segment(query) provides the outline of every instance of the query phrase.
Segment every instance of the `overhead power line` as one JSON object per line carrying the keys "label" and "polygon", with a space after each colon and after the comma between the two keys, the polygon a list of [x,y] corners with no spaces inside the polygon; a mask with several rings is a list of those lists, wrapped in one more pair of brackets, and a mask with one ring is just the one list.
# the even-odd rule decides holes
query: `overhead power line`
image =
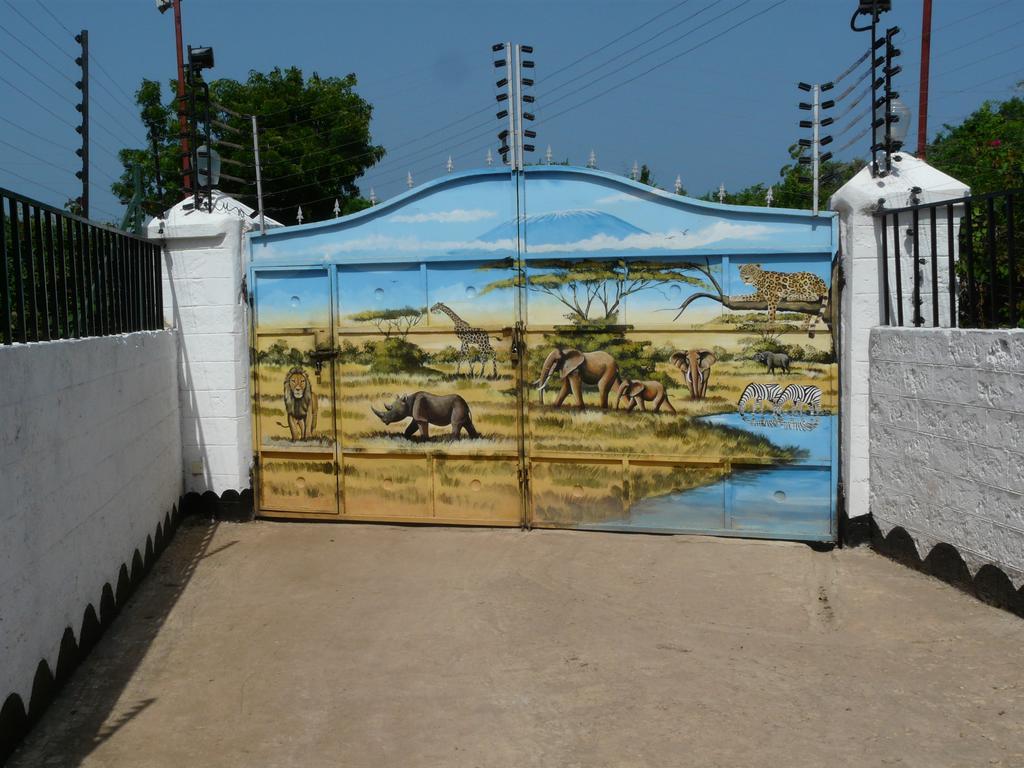
{"label": "overhead power line", "polygon": [[775,0],[777,1],[693,46],[627,79],[613,85],[586,99],[550,116],[544,117],[544,122],[552,120],[618,89],[697,50],[761,16],[788,2],[790,0]]}
{"label": "overhead power line", "polygon": [[[686,17],[663,29],[654,35],[632,46],[576,76],[567,80],[540,94],[541,98],[546,98],[558,91],[583,78],[587,77],[658,38],[673,29],[718,5],[725,0],[713,0],[709,4]],[[671,45],[705,26],[705,24],[696,27],[645,54],[650,55]],[[745,0],[726,13],[734,11],[750,0]],[[623,66],[628,67],[636,60]],[[717,20],[720,16],[710,21]]]}

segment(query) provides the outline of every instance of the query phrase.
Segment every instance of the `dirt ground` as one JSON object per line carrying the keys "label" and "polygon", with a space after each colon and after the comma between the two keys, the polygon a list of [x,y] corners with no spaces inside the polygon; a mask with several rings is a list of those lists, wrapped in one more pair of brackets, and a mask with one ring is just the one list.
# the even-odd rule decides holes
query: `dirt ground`
{"label": "dirt ground", "polygon": [[437,766],[522,768],[526,766],[1024,766],[1024,622],[864,549],[818,552],[799,544],[701,538],[570,532],[267,523],[185,525],[98,646],[11,761],[12,766],[236,767]]}

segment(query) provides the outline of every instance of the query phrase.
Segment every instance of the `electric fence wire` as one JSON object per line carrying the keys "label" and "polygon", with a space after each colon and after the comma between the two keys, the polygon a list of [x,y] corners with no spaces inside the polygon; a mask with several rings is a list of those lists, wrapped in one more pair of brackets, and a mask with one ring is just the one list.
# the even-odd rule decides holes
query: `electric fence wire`
{"label": "electric fence wire", "polygon": [[871,53],[870,49],[866,51],[845,70],[839,75],[832,80],[833,85],[837,85],[850,74],[853,73],[860,64],[867,60]]}
{"label": "electric fence wire", "polygon": [[[745,24],[763,14],[788,1],[789,0],[780,0],[774,4],[754,14],[727,28],[684,51],[626,80],[616,84],[593,96],[588,98],[538,122],[547,122],[588,103],[653,71],[686,55],[723,36],[729,32]],[[564,101],[564,97],[552,103]],[[738,8],[747,3],[742,3],[733,9]],[[651,51],[648,56],[657,51]]]}
{"label": "electric fence wire", "polygon": [[[0,48],[0,56],[3,56],[33,79],[59,98],[74,107],[78,106],[75,101],[59,91]],[[120,141],[124,141],[124,136],[116,134],[107,127],[105,123],[97,121],[99,127],[104,129],[112,136]],[[92,105],[97,107],[113,120],[117,124],[124,128],[124,126],[101,104],[96,103]]]}
{"label": "electric fence wire", "polygon": [[[28,177],[6,168],[3,168],[0,172],[8,174],[23,181],[39,187],[61,197],[69,199],[73,196],[64,191],[59,190],[35,179]],[[116,220],[117,216],[108,210],[91,206],[94,211],[104,214],[112,220]],[[55,204],[55,207],[63,207],[64,203]]]}
{"label": "electric fence wire", "polygon": [[[678,54],[628,79],[606,89],[537,123],[550,121],[625,85],[702,47],[775,8],[789,1],[779,0],[777,2],[748,17]],[[692,33],[735,11],[748,4],[752,0],[743,0],[739,4],[703,23],[686,33],[636,58],[623,67],[629,67],[651,56]],[[275,191],[264,196],[285,194],[309,186],[317,186],[322,182],[315,182],[307,185],[299,185],[282,190]],[[554,99],[551,104],[563,103],[569,96]],[[453,146],[461,146],[483,134],[479,134]],[[573,95],[601,81],[595,81],[576,91]],[[599,65],[584,73],[584,76],[602,67]],[[718,4],[723,0],[716,0],[705,9]],[[434,151],[434,147],[427,150]]]}
{"label": "electric fence wire", "polygon": [[[74,175],[75,171],[58,165],[50,160],[35,154],[5,140],[0,139],[0,143],[18,152],[39,162],[55,169],[69,174]],[[100,168],[94,168],[94,170],[111,182],[115,184],[117,180]]]}
{"label": "electric fence wire", "polygon": [[[538,94],[538,98],[546,99],[556,92],[586,77],[590,77],[595,73],[670,31],[684,23],[693,19],[708,10],[720,4],[723,0],[713,0],[712,2],[690,15],[666,27],[654,35],[630,47],[595,66],[546,91],[542,91]],[[702,24],[650,51],[645,55],[651,55],[681,40],[707,25]],[[751,0],[746,0],[726,13],[736,10]],[[713,18],[710,23],[722,17],[721,16]],[[632,65],[635,61],[622,66],[627,67]]]}
{"label": "electric fence wire", "polygon": [[[790,1],[788,0],[777,0],[775,2],[706,39],[675,55],[627,79],[613,85],[586,99],[550,116],[546,116],[543,122],[549,122],[567,113],[614,91],[701,48],[761,16]],[[739,5],[745,5],[748,0]]]}
{"label": "electric fence wire", "polygon": [[838,103],[843,100],[852,93],[855,88],[870,77],[872,73],[871,69],[868,69],[855,80],[849,84],[845,90],[834,98],[834,102]]}
{"label": "electric fence wire", "polygon": [[1024,43],[1018,43],[1007,48],[963,64],[954,68],[945,70],[937,73],[937,76],[945,76],[968,68],[1005,54],[1018,50],[1024,46]]}
{"label": "electric fence wire", "polygon": [[[0,73],[0,81],[6,84],[14,90],[59,121],[73,129],[78,127],[39,101],[2,75]],[[99,142],[94,138],[90,136],[90,143],[96,146],[116,160],[119,160],[118,155],[105,145]]]}
{"label": "electric fence wire", "polygon": [[[668,64],[708,44],[741,26],[785,3],[789,0],[777,0],[779,1],[746,18],[691,47],[625,80],[613,85],[594,95],[582,101],[569,106],[565,109],[539,121],[538,124],[551,121],[573,110],[583,106]],[[658,48],[624,66],[630,66],[640,60],[657,52],[661,48]],[[563,97],[551,103],[559,103],[564,101],[567,97]],[[743,2],[733,8],[735,10],[747,3]],[[726,14],[720,14],[719,18]]]}
{"label": "electric fence wire", "polygon": [[[598,53],[605,50],[610,46],[618,42],[691,1],[692,0],[682,0],[682,1],[636,26],[605,44],[579,57],[568,64],[553,71],[548,77],[554,77],[561,73],[570,69],[577,64]],[[430,137],[473,118],[482,113],[490,111],[493,107],[489,104],[487,107],[476,110],[436,129],[426,133],[422,133],[410,141],[401,143],[392,147],[391,151],[406,147],[424,140]],[[362,143],[362,140],[358,140],[350,142],[330,148],[318,151],[323,152],[334,151],[341,148],[355,144]],[[292,111],[291,109],[285,109],[263,115],[257,115],[257,117],[269,117]],[[339,113],[328,113],[327,115],[309,119],[290,124],[294,125],[314,119],[319,119]],[[380,167],[394,161],[389,156],[376,166]],[[487,123],[480,123],[479,127],[489,127],[493,124],[488,119]],[[303,108],[315,103],[316,99],[299,106]],[[678,26],[678,22],[667,29],[655,36],[659,36],[673,27]],[[455,135],[462,135],[471,130],[476,130],[476,126]],[[225,108],[226,111],[239,117],[238,112],[233,112]],[[638,47],[637,45],[625,52],[628,53]],[[605,65],[603,64],[593,69],[601,68]],[[568,83],[564,83],[557,88],[561,88]],[[722,0],[717,0],[712,5],[716,4]],[[355,125],[354,121],[348,125]],[[588,73],[594,71],[589,69]]]}
{"label": "electric fence wire", "polygon": [[[23,71],[50,91],[69,104],[76,106],[75,101],[56,90],[53,86],[2,49],[0,55],[2,55]],[[22,47],[26,48],[44,63],[71,83],[75,85],[75,80],[49,62],[21,40],[7,28],[0,25],[1,29],[9,36],[15,39]],[[131,134],[132,130],[113,114],[98,100],[94,100],[92,105],[98,109],[110,119],[115,125]],[[54,40],[11,4],[9,0],[3,0],[38,32],[46,38],[54,47],[68,55]],[[124,141],[125,137],[114,132],[104,120],[97,119],[97,125],[118,141]],[[99,86],[103,88],[102,82],[96,81]],[[74,57],[69,56],[74,62]]]}
{"label": "electric fence wire", "polygon": [[[116,80],[96,57],[94,53],[90,50],[90,62],[94,63],[115,88],[121,92],[133,111],[136,106],[132,98]],[[74,39],[76,34],[55,14],[40,0],[36,0],[37,4],[70,36]],[[116,98],[114,94],[110,94],[112,98]]]}

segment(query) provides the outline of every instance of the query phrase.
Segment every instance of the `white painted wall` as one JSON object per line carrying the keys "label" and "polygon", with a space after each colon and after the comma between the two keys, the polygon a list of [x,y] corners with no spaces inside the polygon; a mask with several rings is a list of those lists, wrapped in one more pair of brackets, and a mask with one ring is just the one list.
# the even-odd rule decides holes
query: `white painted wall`
{"label": "white painted wall", "polygon": [[79,633],[85,608],[90,602],[98,611],[104,583],[116,586],[121,563],[130,566],[135,549],[144,552],[146,541],[181,495],[179,411],[176,376],[177,345],[173,333],[164,331],[0,347],[0,573],[0,700],[16,692],[28,707],[35,668],[44,657],[55,672],[61,636],[68,625]]}
{"label": "white painted wall", "polygon": [[[908,154],[900,153],[890,175],[873,179],[867,166],[832,196],[830,207],[840,213],[840,235],[845,283],[842,298],[841,344],[842,454],[841,475],[845,490],[847,515],[855,517],[869,513],[870,490],[869,429],[868,407],[869,389],[869,340],[871,329],[882,323],[882,249],[881,222],[873,215],[881,200],[887,210],[910,205],[912,188],[919,187],[918,201],[930,202],[961,197],[969,193],[969,187]],[[907,278],[913,274],[911,239],[906,236],[909,215],[900,227],[901,235],[897,243],[900,250],[902,274]],[[890,227],[888,235],[889,273],[893,280],[896,254]],[[930,240],[922,240],[920,246],[930,257]],[[904,317],[908,323],[912,317],[908,298]],[[945,218],[936,221],[941,233],[945,226]],[[945,238],[940,234],[937,240],[944,245],[940,255],[944,255]],[[922,291],[929,307],[931,294]],[[910,296],[909,283],[904,283],[904,291]]]}
{"label": "white painted wall", "polygon": [[982,330],[878,328],[871,332],[870,446],[872,515],[884,534],[899,524],[912,536],[922,559],[940,541],[955,546],[973,574],[986,562],[1000,566],[1018,589],[1024,582],[1024,330]]}
{"label": "white painted wall", "polygon": [[178,376],[180,385],[182,465],[186,491],[193,492],[243,490],[249,488],[252,453],[248,336],[249,317],[242,286],[247,267],[242,234],[254,226],[249,207],[216,192],[213,212],[192,210],[190,197],[148,225],[148,237],[164,243],[163,288],[165,322],[179,332]]}

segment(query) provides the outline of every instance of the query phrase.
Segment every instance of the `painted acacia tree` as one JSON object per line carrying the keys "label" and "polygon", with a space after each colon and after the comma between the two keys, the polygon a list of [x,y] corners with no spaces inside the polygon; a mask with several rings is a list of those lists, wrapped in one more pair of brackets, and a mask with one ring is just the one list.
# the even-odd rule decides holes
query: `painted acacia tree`
{"label": "painted acacia tree", "polygon": [[[305,76],[298,67],[251,73],[245,82],[222,78],[210,82],[215,147],[223,159],[222,171],[243,180],[239,182],[222,181],[223,190],[256,207],[255,175],[250,114],[259,116],[265,209],[271,217],[293,224],[300,204],[306,221],[331,218],[336,198],[346,214],[370,206],[360,195],[357,180],[386,154],[383,147],[372,143],[370,128],[373,107],[356,92],[357,78],[353,73],[342,77]],[[155,137],[160,161],[155,163],[152,146],[122,149],[119,155],[125,170],[111,190],[123,200],[132,197],[132,165],[137,162],[142,170],[144,197],[152,203],[150,209],[164,210],[183,196],[174,80],[165,101],[159,82],[144,79],[135,97],[150,137]],[[157,195],[157,167],[164,192]]]}
{"label": "painted acacia tree", "polygon": [[[676,283],[703,286],[701,278],[690,274],[695,266],[688,264],[668,264],[656,261],[633,260],[627,261],[612,259],[600,260],[539,259],[530,261],[531,270],[536,271],[527,282],[527,290],[552,297],[567,310],[564,316],[570,323],[579,324],[593,323],[616,324],[625,299],[631,295]],[[481,291],[481,295],[497,290],[516,287],[516,278],[510,277],[489,283]]]}

